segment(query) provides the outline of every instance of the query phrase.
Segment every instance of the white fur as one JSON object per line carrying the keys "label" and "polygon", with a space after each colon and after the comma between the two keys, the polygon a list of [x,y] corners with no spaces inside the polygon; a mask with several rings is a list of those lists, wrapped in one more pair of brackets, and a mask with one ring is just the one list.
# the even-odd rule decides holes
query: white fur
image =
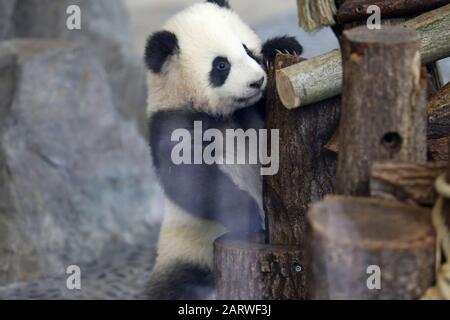
{"label": "white fur", "polygon": [[[250,88],[249,84],[264,77],[263,90],[267,83],[266,73],[260,65],[247,54],[242,44],[244,44],[257,55],[261,53],[261,42],[257,35],[240,18],[234,11],[220,7],[211,3],[198,3],[177,14],[168,21],[162,29],[172,32],[176,35],[180,49],[179,53],[169,58],[164,65],[161,74],[149,73],[149,86],[151,90],[152,101],[148,106],[148,113],[164,109],[182,108],[191,105],[194,109],[217,115],[225,115],[231,113],[239,108],[254,104],[260,99],[262,95],[257,95],[243,105],[236,104],[235,100],[241,98],[247,98],[259,93],[254,89]],[[209,76],[213,60],[218,56],[225,56],[232,65],[230,73],[224,85],[215,89],[210,85]]]}
{"label": "white fur", "polygon": [[[243,105],[232,104],[236,98],[245,98],[251,96],[256,92],[247,85],[264,77],[263,90],[267,83],[266,73],[260,65],[248,55],[241,44],[245,44],[250,50],[258,55],[261,51],[261,44],[257,35],[234,12],[211,3],[198,3],[184,10],[168,21],[162,29],[173,32],[177,36],[180,52],[167,60],[160,74],[149,73],[149,86],[152,100],[148,105],[148,114],[166,109],[179,109],[191,106],[196,110],[203,111],[213,115],[226,115],[240,108],[256,103],[262,96],[257,96]],[[166,198],[165,217],[161,228],[157,261],[154,271],[163,270],[166,265],[178,260],[192,263],[196,265],[213,267],[213,241],[228,231],[225,227],[215,222],[194,217]],[[220,169],[232,178],[233,182],[240,188],[247,191],[254,197],[262,212],[262,182],[258,165],[221,165]],[[231,71],[224,85],[216,89],[210,85],[209,76],[213,60],[218,56],[225,56],[232,63]]]}
{"label": "white fur", "polygon": [[183,261],[192,263],[195,265],[213,267],[213,241],[227,232],[226,228],[212,221],[197,218],[186,212],[168,199],[166,199],[165,217],[161,228],[158,249],[158,256],[155,268],[162,267],[174,261],[174,258]]}

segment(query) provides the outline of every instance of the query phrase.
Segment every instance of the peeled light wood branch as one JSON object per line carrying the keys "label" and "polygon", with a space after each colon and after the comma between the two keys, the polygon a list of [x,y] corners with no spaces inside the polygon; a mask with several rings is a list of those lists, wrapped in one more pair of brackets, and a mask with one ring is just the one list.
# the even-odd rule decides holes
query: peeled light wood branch
{"label": "peeled light wood branch", "polygon": [[[328,53],[277,71],[276,78],[278,93],[283,104],[286,108],[291,109],[309,104],[335,96],[341,93],[342,89],[342,60],[340,50],[335,50]],[[421,39],[421,57],[423,63],[429,63],[450,56],[450,5],[445,6],[424,14],[409,21],[404,24],[407,27],[418,31]]]}
{"label": "peeled light wood branch", "polygon": [[447,162],[429,162],[421,164],[417,163],[387,162],[375,162],[372,168],[371,174],[370,189],[372,196],[390,199],[396,199],[400,201],[415,204],[430,206],[434,204],[437,198],[437,194],[434,188],[435,179],[446,171],[448,166]]}

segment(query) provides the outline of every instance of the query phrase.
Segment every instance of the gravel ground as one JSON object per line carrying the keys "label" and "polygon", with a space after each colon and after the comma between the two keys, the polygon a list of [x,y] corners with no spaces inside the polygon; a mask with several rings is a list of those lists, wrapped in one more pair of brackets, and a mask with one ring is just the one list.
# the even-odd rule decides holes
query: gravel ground
{"label": "gravel ground", "polygon": [[69,299],[92,300],[111,300],[118,299],[122,300],[133,299],[142,299],[145,286],[148,280],[155,258],[155,245],[157,241],[158,227],[156,227],[147,239],[142,239],[140,245],[115,247],[113,251],[105,253],[103,257],[97,261],[84,265],[80,265],[81,273],[81,290],[70,290],[66,288],[66,283],[68,275],[62,274],[49,278],[26,283],[15,283],[4,287],[0,287],[0,300],[15,300],[28,299],[35,300],[46,299],[50,300]]}

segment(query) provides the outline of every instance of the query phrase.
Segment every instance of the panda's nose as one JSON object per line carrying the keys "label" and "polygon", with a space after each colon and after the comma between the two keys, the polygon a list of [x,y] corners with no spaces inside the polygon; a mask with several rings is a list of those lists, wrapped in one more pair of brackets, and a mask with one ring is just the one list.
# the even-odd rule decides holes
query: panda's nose
{"label": "panda's nose", "polygon": [[260,89],[262,86],[264,82],[264,78],[263,76],[260,80],[253,82],[249,85],[251,88],[256,89]]}

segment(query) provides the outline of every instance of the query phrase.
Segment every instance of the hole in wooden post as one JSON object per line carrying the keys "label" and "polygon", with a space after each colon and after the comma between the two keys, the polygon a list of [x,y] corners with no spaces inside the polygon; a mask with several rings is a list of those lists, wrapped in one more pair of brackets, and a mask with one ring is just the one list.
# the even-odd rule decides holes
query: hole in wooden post
{"label": "hole in wooden post", "polygon": [[402,145],[403,140],[401,136],[396,132],[387,132],[383,137],[381,141],[381,144],[387,149],[395,152],[399,151]]}
{"label": "hole in wooden post", "polygon": [[365,9],[361,6],[357,6],[356,8],[356,12],[358,13],[362,13],[364,10]]}
{"label": "hole in wooden post", "polygon": [[297,273],[302,272],[304,269],[302,265],[298,263],[294,263],[293,266],[293,271]]}

